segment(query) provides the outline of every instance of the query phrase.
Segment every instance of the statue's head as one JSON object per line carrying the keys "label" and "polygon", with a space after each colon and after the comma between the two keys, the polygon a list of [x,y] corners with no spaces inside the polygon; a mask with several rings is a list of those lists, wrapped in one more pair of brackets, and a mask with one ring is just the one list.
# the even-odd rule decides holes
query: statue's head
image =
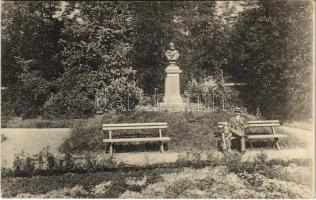
{"label": "statue's head", "polygon": [[170,63],[175,63],[178,59],[180,55],[178,51],[175,48],[175,46],[173,42],[171,42],[170,41],[168,50],[166,50],[165,54],[167,58]]}
{"label": "statue's head", "polygon": [[172,50],[176,49],[175,48],[175,46],[173,42],[170,42],[169,44],[169,48]]}
{"label": "statue's head", "polygon": [[236,116],[241,114],[241,108],[237,107],[236,107],[234,111],[234,115]]}

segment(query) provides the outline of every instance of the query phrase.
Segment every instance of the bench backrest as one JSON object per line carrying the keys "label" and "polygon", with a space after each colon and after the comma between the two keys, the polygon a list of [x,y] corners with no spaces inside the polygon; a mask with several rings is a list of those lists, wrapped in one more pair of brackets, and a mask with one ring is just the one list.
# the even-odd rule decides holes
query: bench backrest
{"label": "bench backrest", "polygon": [[[250,121],[246,122],[248,123],[248,128],[251,127],[275,127],[280,126],[280,121],[278,120],[260,120],[256,121]],[[228,122],[218,122],[218,128],[223,128],[224,125],[228,125]]]}
{"label": "bench backrest", "polygon": [[280,126],[280,121],[278,120],[261,120],[259,121],[248,121],[248,127],[275,127]]}
{"label": "bench backrest", "polygon": [[166,129],[167,127],[167,123],[165,122],[157,122],[155,123],[130,123],[112,124],[103,124],[103,130],[133,130],[150,129]]}

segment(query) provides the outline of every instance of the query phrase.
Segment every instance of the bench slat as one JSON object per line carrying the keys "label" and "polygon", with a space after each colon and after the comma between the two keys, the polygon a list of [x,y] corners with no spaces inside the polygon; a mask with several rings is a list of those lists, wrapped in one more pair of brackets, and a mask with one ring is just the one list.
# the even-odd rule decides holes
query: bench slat
{"label": "bench slat", "polygon": [[130,123],[114,124],[103,124],[103,127],[125,127],[140,126],[167,126],[167,123],[165,122],[159,122],[155,123]]}
{"label": "bench slat", "polygon": [[[280,121],[278,120],[261,120],[257,121],[247,121],[248,124],[280,124]],[[219,122],[216,124],[221,125],[228,124],[228,122]]]}
{"label": "bench slat", "polygon": [[[264,121],[248,121],[248,126],[246,127],[276,127],[280,126],[280,124],[279,120],[268,120]],[[228,122],[218,122],[218,128],[223,128],[224,125],[228,125]]]}
{"label": "bench slat", "polygon": [[[281,125],[277,124],[270,124],[264,125],[260,124],[262,125],[259,124],[257,125],[248,125],[247,128],[260,127],[278,127]],[[223,128],[223,125],[219,125],[218,128]]]}
{"label": "bench slat", "polygon": [[103,130],[134,130],[149,129],[165,129],[168,127],[166,126],[160,125],[162,126],[143,126],[127,127],[103,127]]}
{"label": "bench slat", "polygon": [[248,124],[247,128],[250,127],[277,127],[281,125],[279,124],[274,123],[272,124]]}
{"label": "bench slat", "polygon": [[103,142],[107,143],[111,143],[128,142],[142,142],[157,141],[161,141],[161,142],[165,141],[169,141],[171,140],[170,137],[163,137],[159,138],[128,138],[112,139],[104,139]]}
{"label": "bench slat", "polygon": [[260,120],[256,121],[248,121],[248,124],[252,124],[265,123],[280,123],[280,121],[278,120]]}
{"label": "bench slat", "polygon": [[264,139],[279,138],[283,138],[287,136],[285,135],[280,134],[277,134],[273,135],[251,135],[245,136],[249,139]]}

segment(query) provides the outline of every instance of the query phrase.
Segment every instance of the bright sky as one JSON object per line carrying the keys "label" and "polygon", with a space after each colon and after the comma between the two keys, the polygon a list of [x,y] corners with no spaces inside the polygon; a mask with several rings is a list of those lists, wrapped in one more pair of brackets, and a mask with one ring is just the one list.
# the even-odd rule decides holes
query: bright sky
{"label": "bright sky", "polygon": [[233,6],[235,6],[236,12],[239,12],[243,10],[243,8],[241,4],[244,1],[216,1],[217,6],[216,6],[218,10],[217,10],[219,14],[221,14],[223,10],[223,6],[226,4],[230,5],[229,6],[229,8]]}

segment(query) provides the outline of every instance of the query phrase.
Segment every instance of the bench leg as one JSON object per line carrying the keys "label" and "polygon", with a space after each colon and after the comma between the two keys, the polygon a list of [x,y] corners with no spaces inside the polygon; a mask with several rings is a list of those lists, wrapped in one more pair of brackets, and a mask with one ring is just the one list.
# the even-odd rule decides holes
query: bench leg
{"label": "bench leg", "polygon": [[248,142],[252,150],[254,148],[252,142],[248,140]]}
{"label": "bench leg", "polygon": [[276,138],[275,140],[275,144],[277,148],[277,150],[280,150],[280,147],[278,141],[280,139]]}
{"label": "bench leg", "polygon": [[245,152],[246,148],[245,142],[245,138],[243,135],[240,139],[241,143],[241,151],[242,153]]}
{"label": "bench leg", "polygon": [[164,152],[163,142],[161,142],[160,149],[161,154],[165,153]]}
{"label": "bench leg", "polygon": [[109,152],[109,153],[112,158],[113,154],[113,148],[112,143],[110,143]]}
{"label": "bench leg", "polygon": [[224,153],[227,149],[226,141],[225,134],[226,133],[222,133],[221,135],[222,141],[222,150]]}

